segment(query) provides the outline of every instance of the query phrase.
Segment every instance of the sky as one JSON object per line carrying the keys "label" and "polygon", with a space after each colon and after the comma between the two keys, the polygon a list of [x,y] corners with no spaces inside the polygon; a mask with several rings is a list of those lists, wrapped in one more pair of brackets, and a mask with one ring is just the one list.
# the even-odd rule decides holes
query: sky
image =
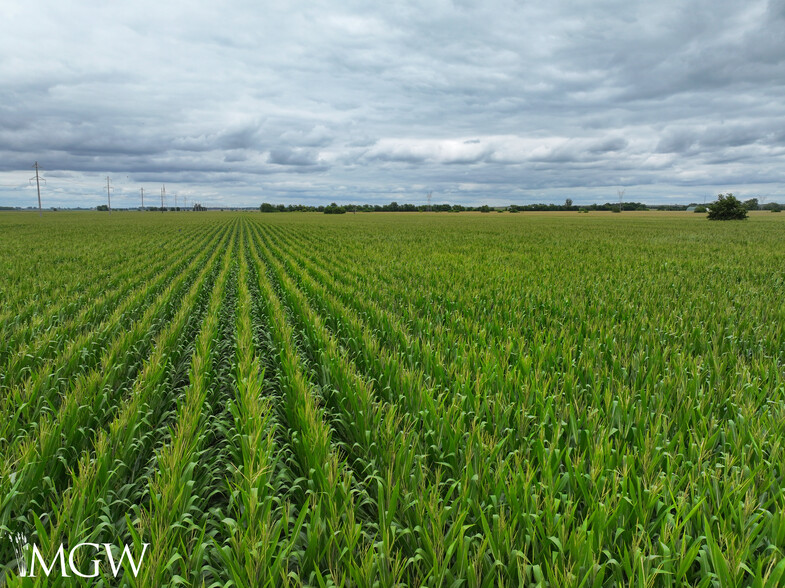
{"label": "sky", "polygon": [[719,192],[785,203],[785,0],[515,1],[318,2],[201,1],[68,2],[0,0],[0,206],[37,206],[33,164],[42,166],[42,206],[95,206],[106,202],[106,177],[110,178],[114,208],[139,206],[143,187],[148,205],[160,205],[161,186],[166,185],[166,205],[200,202],[207,206],[257,206],[262,202],[294,204],[425,202],[430,191],[434,203],[507,205],[572,200],[577,204],[623,200],[653,203],[712,201]]}

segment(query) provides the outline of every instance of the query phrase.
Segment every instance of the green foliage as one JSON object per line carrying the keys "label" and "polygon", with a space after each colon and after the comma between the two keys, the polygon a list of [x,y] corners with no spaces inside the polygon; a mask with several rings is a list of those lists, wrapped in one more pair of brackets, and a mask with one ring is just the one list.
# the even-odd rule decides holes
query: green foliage
{"label": "green foliage", "polygon": [[[261,212],[323,212],[327,209],[334,211],[333,207],[343,208],[347,211],[364,213],[371,212],[454,212],[470,211],[489,212],[495,208],[485,205],[477,206],[451,205],[447,203],[430,205],[406,203],[400,204],[394,201],[387,204],[356,204],[340,206],[334,203],[326,207],[322,205],[314,206],[302,204],[278,205],[263,203],[260,207]],[[567,199],[564,205],[542,203],[521,205],[512,204],[505,208],[508,212],[538,211],[574,211],[579,209],[572,204],[572,199]],[[621,205],[623,211],[644,211],[649,209],[666,211],[685,210],[688,206],[675,204],[659,205],[648,205],[638,202],[625,202]],[[611,211],[619,209],[619,203],[605,203],[603,204],[592,204],[586,208],[593,210]]]}
{"label": "green foliage", "polygon": [[346,208],[342,206],[339,206],[334,202],[324,208],[324,214],[346,214]]}
{"label": "green foliage", "polygon": [[751,211],[758,210],[759,206],[759,203],[757,198],[750,198],[752,199],[745,200],[742,204],[746,210]]}
{"label": "green foliage", "polygon": [[743,204],[730,193],[718,195],[718,200],[708,206],[708,220],[742,220],[747,218],[747,210]]}
{"label": "green foliage", "polygon": [[704,213],[704,215],[707,211],[707,207],[702,205],[699,205],[695,207],[694,213]]}

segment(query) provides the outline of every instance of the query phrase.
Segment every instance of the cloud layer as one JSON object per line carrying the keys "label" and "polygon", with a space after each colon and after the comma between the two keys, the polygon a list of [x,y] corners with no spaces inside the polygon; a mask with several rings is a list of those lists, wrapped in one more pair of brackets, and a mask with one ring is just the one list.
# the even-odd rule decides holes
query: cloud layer
{"label": "cloud layer", "polygon": [[424,201],[428,191],[441,201],[496,204],[573,199],[576,203],[611,200],[622,186],[629,200],[686,202],[727,190],[785,200],[785,0],[635,3],[603,0],[587,4],[564,2],[530,5],[511,1],[399,2],[370,7],[364,2],[294,2],[275,7],[253,2],[207,3],[21,3],[5,5],[0,34],[0,205],[32,205],[29,181],[34,160],[46,169],[45,205],[93,205],[102,202],[106,176],[112,176],[117,207],[137,205],[139,187],[157,191],[159,185],[209,204],[255,205],[261,202],[347,202]]}

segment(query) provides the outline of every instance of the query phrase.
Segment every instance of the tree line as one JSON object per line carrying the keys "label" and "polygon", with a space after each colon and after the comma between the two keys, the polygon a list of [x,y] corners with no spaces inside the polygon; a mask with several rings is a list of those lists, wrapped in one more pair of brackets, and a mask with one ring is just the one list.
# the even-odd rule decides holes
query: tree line
{"label": "tree line", "polygon": [[[543,203],[494,207],[488,205],[472,206],[445,203],[432,205],[404,203],[400,204],[394,201],[388,204],[348,204],[340,205],[334,202],[328,205],[278,204],[262,203],[259,208],[261,212],[267,213],[290,212],[316,212],[328,214],[340,214],[360,212],[457,212],[472,211],[489,213],[493,211],[517,213],[531,211],[575,211],[579,212],[600,211],[609,211],[613,212],[651,210],[670,211],[685,211],[693,207],[698,212],[706,212],[706,206],[695,203],[685,204],[661,204],[653,205],[636,202],[594,204],[579,206],[574,205],[572,199],[567,199],[564,204],[547,204]],[[779,203],[771,203],[761,206],[756,198],[745,200],[742,204],[747,210],[769,210],[777,212],[784,208]]]}

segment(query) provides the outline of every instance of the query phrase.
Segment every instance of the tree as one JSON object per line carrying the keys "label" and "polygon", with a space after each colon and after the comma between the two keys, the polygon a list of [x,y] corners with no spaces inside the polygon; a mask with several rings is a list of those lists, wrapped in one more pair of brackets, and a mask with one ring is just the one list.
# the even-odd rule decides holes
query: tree
{"label": "tree", "polygon": [[759,203],[757,198],[750,198],[752,199],[745,200],[743,203],[744,208],[749,211],[755,210],[759,209],[758,208]]}
{"label": "tree", "polygon": [[278,208],[271,204],[265,202],[260,205],[260,212],[266,213],[277,212],[278,212]]}
{"label": "tree", "polygon": [[572,209],[573,203],[572,199],[568,198],[567,198],[565,202],[565,208],[568,210]]}
{"label": "tree", "polygon": [[98,211],[108,211],[108,207],[109,206],[101,204],[103,205],[98,205],[96,209]]}
{"label": "tree", "polygon": [[324,214],[345,214],[346,210],[343,206],[339,206],[334,202],[328,206],[324,208]]}
{"label": "tree", "polygon": [[741,202],[731,193],[718,195],[718,200],[708,205],[708,220],[742,220],[747,218],[747,210]]}

